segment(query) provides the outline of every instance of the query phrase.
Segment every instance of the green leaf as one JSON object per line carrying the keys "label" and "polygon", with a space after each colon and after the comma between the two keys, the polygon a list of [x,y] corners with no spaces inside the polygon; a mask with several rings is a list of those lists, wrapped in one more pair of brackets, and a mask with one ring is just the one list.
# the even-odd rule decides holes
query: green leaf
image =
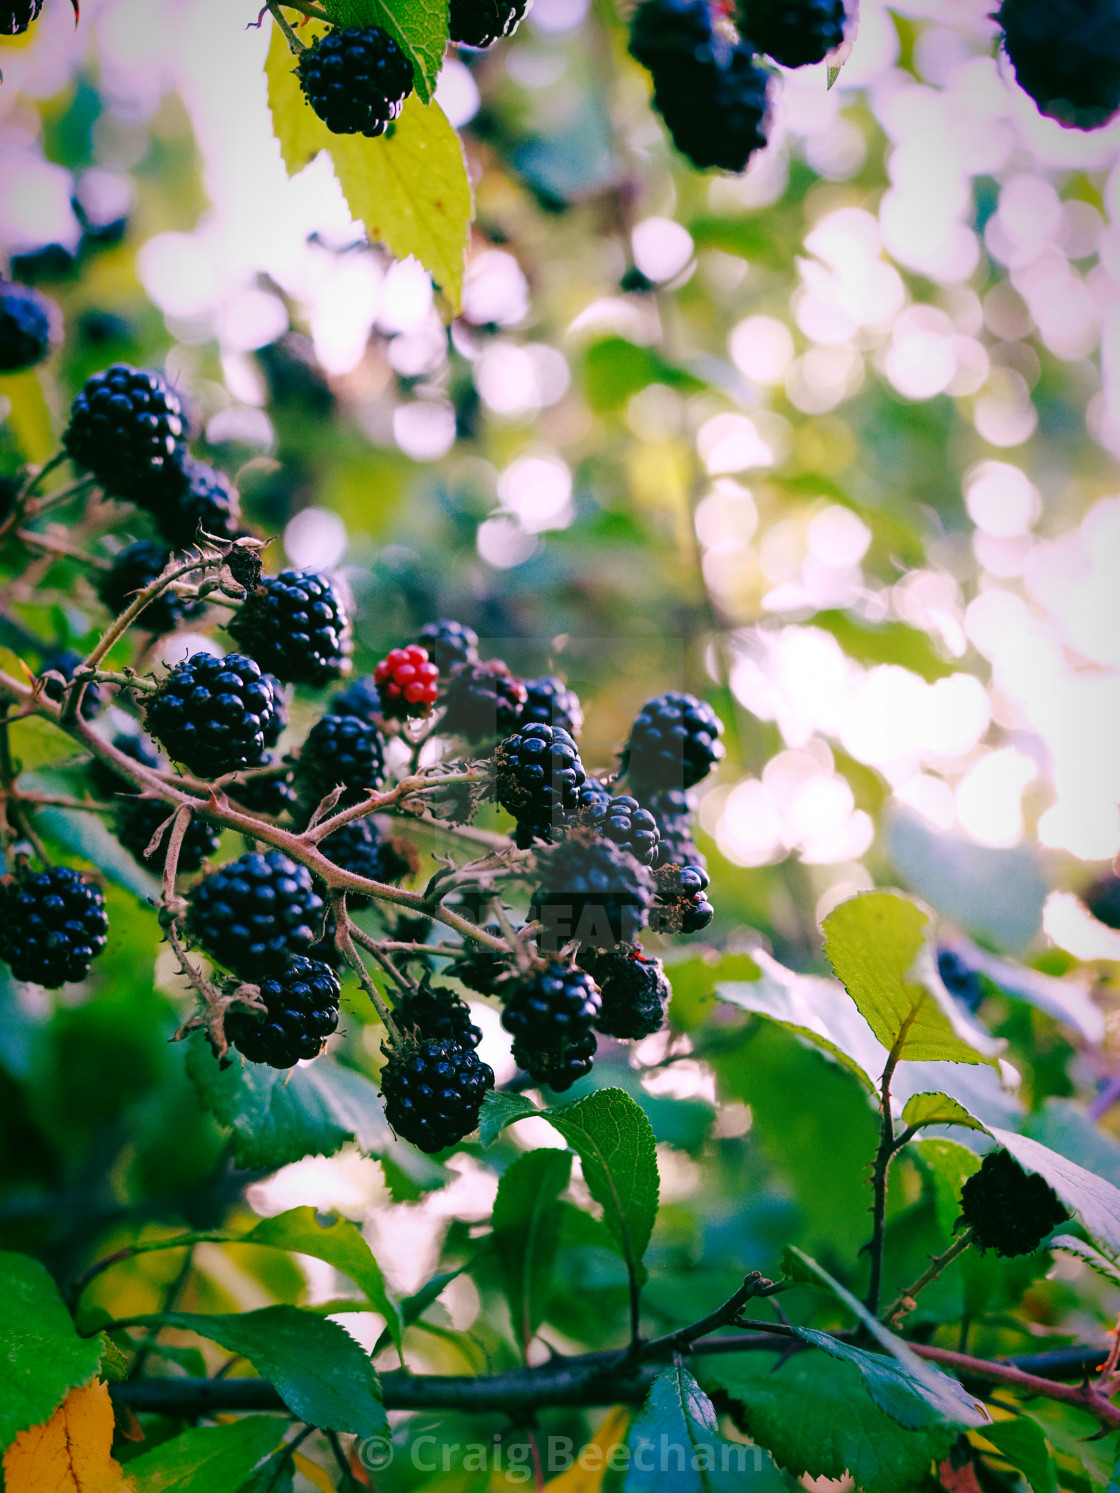
{"label": "green leaf", "polygon": [[663,384],[686,393],[700,392],[707,387],[706,382],[685,369],[668,361],[653,349],[640,346],[622,337],[613,336],[591,344],[584,353],[584,388],[586,396],[593,409],[602,412],[618,409],[635,393],[653,383]]}
{"label": "green leaf", "polygon": [[1050,1239],[1048,1247],[1052,1250],[1061,1250],[1074,1255],[1113,1285],[1120,1285],[1120,1263],[1105,1255],[1088,1242],[1069,1235],[1061,1235]]}
{"label": "green leaf", "polygon": [[605,1088],[562,1108],[545,1111],[544,1115],[580,1156],[584,1179],[593,1197],[604,1208],[604,1221],[623,1254],[632,1280],[644,1280],[642,1258],[648,1245],[658,1207],[659,1182],[654,1135],[648,1120],[638,1103],[619,1088]]}
{"label": "green leaf", "polygon": [[719,984],[730,981],[754,982],[760,978],[761,971],[757,962],[748,954],[723,954],[716,957],[695,957],[673,964],[671,968],[672,998],[670,1005],[670,1018],[674,1026],[688,1032],[695,1030],[711,1014]]}
{"label": "green leaf", "polygon": [[240,1314],[216,1315],[174,1312],[143,1320],[193,1331],[248,1359],[262,1376],[272,1381],[292,1414],[311,1425],[366,1436],[386,1434],[387,1426],[378,1377],[367,1354],[341,1326],[312,1312],[283,1304]]}
{"label": "green leaf", "polygon": [[[413,1295],[404,1298],[398,1305],[403,1323],[406,1328],[418,1322],[430,1306],[435,1302],[446,1286],[460,1274],[460,1269],[436,1273]],[[375,1358],[387,1345],[390,1340],[390,1333],[387,1327],[375,1344],[371,1357]]]}
{"label": "green leaf", "polygon": [[623,1493],[740,1493],[757,1456],[753,1448],[727,1441],[719,1434],[715,1410],[707,1394],[684,1365],[676,1364],[660,1373],[653,1383],[641,1412],[633,1421],[627,1440],[629,1455]]}
{"label": "green leaf", "polygon": [[559,1241],[557,1198],[569,1183],[572,1157],[569,1151],[545,1148],[525,1152],[508,1166],[500,1180],[492,1214],[493,1240],[503,1267],[503,1283],[516,1336],[521,1345],[528,1345],[540,1322]]}
{"label": "green leaf", "polygon": [[1113,1253],[1120,1254],[1120,1190],[1116,1186],[1036,1141],[1012,1132],[991,1128],[989,1132],[996,1141],[1007,1149],[1023,1169],[1043,1177],[1066,1207],[1078,1217],[1089,1234]]}
{"label": "green leaf", "polygon": [[936,1125],[956,1125],[984,1132],[987,1128],[958,1101],[943,1093],[916,1093],[906,1103],[902,1112],[902,1118],[906,1125],[912,1127],[924,1127]]}
{"label": "green leaf", "polygon": [[[282,1446],[256,1469],[246,1481],[237,1489],[237,1493],[293,1493],[295,1472],[292,1456]],[[358,1486],[351,1480],[338,1484],[340,1490],[349,1490]]]}
{"label": "green leaf", "polygon": [[102,1349],[100,1336],[81,1339],[50,1275],[38,1261],[19,1253],[0,1251],[0,1450],[7,1447],[21,1431],[47,1421],[71,1389],[85,1384],[99,1372]]}
{"label": "green leaf", "polygon": [[400,1350],[404,1324],[398,1304],[389,1296],[380,1267],[359,1229],[351,1222],[336,1216],[327,1224],[320,1223],[315,1209],[304,1205],[264,1220],[242,1238],[242,1242],[258,1244],[299,1252],[328,1262],[346,1274],[362,1289],[370,1305],[384,1318],[395,1345]]}
{"label": "green leaf", "polygon": [[980,1166],[981,1158],[972,1149],[951,1140],[939,1137],[918,1140],[913,1148],[928,1171],[932,1187],[938,1227],[946,1237],[951,1237],[960,1212],[960,1197],[963,1184]]}
{"label": "green leaf", "polygon": [[4,423],[8,425],[26,461],[37,463],[47,462],[57,447],[51,415],[38,370],[33,368],[22,372],[0,376],[0,403],[6,400],[11,402]]}
{"label": "green leaf", "polygon": [[432,98],[448,42],[448,0],[391,0],[391,4],[386,0],[323,0],[323,7],[339,25],[380,26],[395,39],[413,63],[416,93],[426,105]]}
{"label": "green leaf", "polygon": [[189,1430],[127,1462],[128,1477],[135,1481],[135,1493],[213,1493],[219,1489],[239,1489],[257,1465],[277,1447],[284,1430],[283,1422],[272,1416],[249,1416],[221,1426]]}
{"label": "green leaf", "polygon": [[486,1095],[480,1115],[479,1134],[483,1148],[489,1148],[507,1126],[528,1115],[542,1113],[533,1102],[520,1094],[491,1091]]}
{"label": "green leaf", "polygon": [[[936,1370],[931,1371],[938,1380],[946,1380],[945,1385],[939,1384],[940,1397],[936,1404],[930,1399],[925,1372],[921,1380],[915,1378],[909,1368],[894,1358],[875,1354],[839,1341],[825,1332],[794,1326],[793,1330],[805,1343],[820,1349],[831,1356],[852,1364],[864,1378],[868,1392],[879,1407],[901,1425],[911,1429],[920,1429],[931,1425],[951,1423],[945,1412],[946,1399],[960,1399],[966,1413],[971,1413],[974,1403],[957,1382]],[[918,1360],[924,1372],[931,1367]]]}
{"label": "green leaf", "polygon": [[924,946],[929,915],[909,899],[890,893],[868,891],[840,904],[824,921],[826,956],[879,1042],[899,1059],[951,1061],[973,1063],[984,1061],[976,1048],[957,1034],[962,1021],[942,1008],[932,992],[908,978]]}
{"label": "green leaf", "polygon": [[828,632],[836,639],[849,657],[867,665],[894,664],[908,669],[930,683],[949,676],[956,672],[956,666],[941,656],[929,634],[900,622],[890,622],[874,625],[863,623],[844,611],[826,610],[814,614],[811,624]]}
{"label": "green leaf", "polygon": [[997,1421],[983,1430],[983,1438],[997,1448],[1001,1455],[1024,1475],[1033,1493],[1057,1493],[1058,1486],[1055,1467],[1042,1429],[1033,1421],[1024,1416],[1013,1419]]}
{"label": "green leaf", "polygon": [[159,880],[123,849],[99,815],[85,812],[71,812],[47,806],[37,813],[36,821],[42,831],[63,847],[97,867],[105,877],[131,893],[143,904],[156,903],[160,893]]}
{"label": "green leaf", "polygon": [[1105,1014],[1093,1000],[1085,984],[1075,979],[1059,979],[1010,960],[998,957],[968,941],[960,950],[966,964],[1011,995],[1025,1001],[1072,1028],[1089,1043],[1100,1044],[1105,1034]]}
{"label": "green leaf", "polygon": [[1026,1117],[1022,1124],[1004,1125],[1023,1133],[1093,1173],[1120,1187],[1120,1143],[1091,1120],[1084,1110],[1068,1100],[1051,1097],[1046,1100],[1041,1108]]}

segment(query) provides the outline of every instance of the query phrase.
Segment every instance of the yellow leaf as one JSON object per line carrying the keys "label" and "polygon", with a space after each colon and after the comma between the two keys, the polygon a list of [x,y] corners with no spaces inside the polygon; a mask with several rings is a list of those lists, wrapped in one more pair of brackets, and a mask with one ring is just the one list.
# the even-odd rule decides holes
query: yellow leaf
{"label": "yellow leaf", "polygon": [[[54,436],[52,419],[37,370],[31,369],[17,374],[10,374],[0,377],[0,418],[6,418],[26,461],[38,463],[46,461],[54,452],[58,444]],[[11,404],[8,413],[4,415],[4,402]]]}
{"label": "yellow leaf", "polygon": [[297,1470],[315,1487],[319,1489],[324,1493],[334,1493],[335,1485],[333,1481],[323,1469],[311,1461],[302,1453],[297,1451],[292,1454],[292,1461]]}
{"label": "yellow leaf", "polygon": [[[296,60],[279,28],[274,25],[266,65],[268,95],[274,130],[288,175],[295,175],[322,151],[328,149],[333,137],[323,122],[308,105],[295,74]],[[300,38],[309,43],[330,28],[319,22],[313,21],[299,29]]]}
{"label": "yellow leaf", "polygon": [[547,1493],[601,1493],[604,1476],[609,1469],[611,1453],[624,1442],[630,1412],[624,1406],[616,1406],[606,1416],[595,1436],[578,1454],[572,1466],[547,1483]]}
{"label": "yellow leaf", "polygon": [[6,1451],[3,1462],[5,1493],[127,1493],[133,1486],[111,1455],[114,1422],[107,1384],[95,1379],[83,1387],[72,1390],[47,1422],[23,1431]]}

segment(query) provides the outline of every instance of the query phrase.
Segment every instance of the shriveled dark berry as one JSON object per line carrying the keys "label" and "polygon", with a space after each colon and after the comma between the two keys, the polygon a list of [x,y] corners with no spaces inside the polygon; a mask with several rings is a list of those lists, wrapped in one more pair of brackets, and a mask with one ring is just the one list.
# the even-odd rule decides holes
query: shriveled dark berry
{"label": "shriveled dark berry", "polygon": [[586,1030],[562,1047],[550,1050],[537,1048],[524,1041],[514,1041],[512,1051],[515,1063],[533,1079],[557,1092],[564,1092],[577,1081],[591,1072],[597,1044],[593,1030]]}
{"label": "shriveled dark berry", "polygon": [[451,989],[424,985],[416,989],[405,992],[397,1002],[394,1011],[394,1018],[402,1031],[411,1030],[422,1038],[452,1042],[464,1048],[476,1048],[481,1040],[482,1032],[472,1021],[469,1005]]}
{"label": "shriveled dark berry", "polygon": [[431,1155],[459,1142],[476,1128],[484,1097],[495,1081],[492,1069],[471,1049],[450,1041],[407,1037],[388,1050],[388,1058],[381,1075],[381,1092],[387,1120],[396,1133]]}
{"label": "shriveled dark berry", "polygon": [[227,1015],[224,1022],[226,1036],[247,1060],[281,1069],[291,1068],[299,1061],[318,1057],[326,1039],[336,1030],[339,1017],[340,984],[333,971],[327,964],[297,955],[282,971],[258,980],[260,995],[267,1009],[264,1013],[248,1010],[234,1010]]}
{"label": "shriveled dark berry", "polygon": [[417,634],[416,641],[424,647],[442,675],[446,678],[456,665],[478,662],[478,638],[473,629],[457,621],[449,619],[441,619],[422,626]]}
{"label": "shriveled dark berry", "polygon": [[579,738],[583,724],[583,712],[578,696],[558,676],[545,676],[525,682],[527,695],[519,720],[519,725],[546,724],[566,730],[573,738]]}
{"label": "shriveled dark berry", "polygon": [[4,0],[0,5],[0,35],[18,35],[24,33],[38,17],[42,8],[43,0]]}
{"label": "shriveled dark berry", "polygon": [[[4,282],[0,284],[0,373],[12,373],[33,367],[45,359],[61,338],[61,320],[57,306],[31,287]],[[0,10],[0,35],[3,31],[4,14]]]}
{"label": "shriveled dark berry", "polygon": [[371,675],[363,675],[353,681],[343,690],[332,697],[328,706],[328,713],[336,715],[351,715],[375,727],[381,723],[382,711],[380,694]]}
{"label": "shriveled dark berry", "polygon": [[[80,655],[70,649],[61,649],[44,656],[40,670],[40,676],[58,675],[69,684],[82,660]],[[105,704],[105,698],[100,686],[93,682],[86,682],[79,714],[86,720],[94,719]],[[45,697],[57,704],[61,704],[67,693],[66,686],[54,678],[46,677],[42,692]]]}
{"label": "shriveled dark berry", "polygon": [[659,833],[653,814],[640,807],[636,798],[628,795],[620,795],[616,797],[595,795],[580,806],[579,822],[595,829],[598,833],[634,856],[642,865],[651,866],[657,862],[659,847]]}
{"label": "shriveled dark berry", "polygon": [[231,540],[237,537],[241,522],[239,494],[228,477],[217,469],[183,453],[176,473],[152,490],[156,500],[147,504],[162,536],[177,551],[194,544],[200,532],[221,540]]}
{"label": "shriveled dark berry", "polygon": [[756,49],[784,66],[795,68],[820,62],[843,43],[846,16],[844,0],[740,0],[739,27]]}
{"label": "shriveled dark berry", "polygon": [[687,789],[701,781],[725,754],[721,740],[722,724],[711,707],[691,694],[668,692],[647,701],[634,722],[623,761],[623,769],[640,799],[654,790],[668,788]]}
{"label": "shriveled dark berry", "polygon": [[1120,109],[1120,2],[1112,0],[1004,0],[995,18],[1002,29],[1002,43],[1020,87],[1034,100],[1040,111],[1067,127],[1087,130],[1101,127]]}
{"label": "shriveled dark berry", "polygon": [[439,670],[421,645],[411,644],[404,648],[393,649],[375,668],[374,677],[385,717],[395,719],[420,718],[429,714],[438,697],[439,689]]}
{"label": "shriveled dark berry", "polygon": [[400,114],[405,98],[412,92],[414,84],[412,64],[393,38],[379,26],[335,28],[315,40],[299,57],[296,70],[302,90],[311,107],[333,133],[379,137]]}
{"label": "shriveled dark berry", "polygon": [[[140,863],[156,872],[162,872],[166,862],[170,839],[171,827],[167,822],[174,811],[172,806],[161,800],[133,797],[125,797],[116,804],[112,820],[113,831],[123,847]],[[177,863],[180,872],[198,871],[206,859],[216,853],[221,837],[220,828],[198,815],[192,815],[183,839]],[[146,856],[145,852],[157,830],[166,823],[166,827],[154,854]]]}
{"label": "shriveled dark berry", "polygon": [[663,934],[691,934],[701,931],[711,923],[714,917],[714,908],[704,895],[711,880],[706,870],[698,865],[679,865],[671,863],[659,869],[657,876],[658,891],[656,907],[650,917],[650,925]]}
{"label": "shriveled dark berry", "polygon": [[531,0],[450,0],[449,17],[449,35],[452,42],[474,48],[488,48],[495,40],[512,35],[530,7]]}
{"label": "shriveled dark berry", "polygon": [[[470,989],[484,995],[497,994],[511,974],[512,963],[509,955],[498,953],[472,940],[465,943],[461,951],[449,964],[447,973],[459,980]],[[501,930],[497,924],[486,925],[485,931],[497,937],[501,935]]]}
{"label": "shriveled dark berry", "polygon": [[305,955],[318,938],[325,904],[314,887],[310,872],[276,849],[263,853],[251,852],[205,876],[188,894],[188,924],[191,934],[210,955],[245,980],[258,981],[262,970],[283,968],[294,955]]}
{"label": "shriveled dark berry", "polygon": [[548,842],[571,821],[577,805],[577,795],[586,778],[575,741],[564,728],[541,724],[523,725],[500,743],[495,752],[495,789],[498,800],[517,820],[516,844],[524,849],[536,839]]}
{"label": "shriveled dark berry", "polygon": [[980,976],[974,969],[970,968],[956,951],[943,946],[937,953],[938,973],[948,992],[971,1012],[975,1012],[983,1001],[984,989]]}
{"label": "shriveled dark berry", "polygon": [[994,1249],[999,1256],[1009,1257],[1031,1254],[1054,1228],[1067,1221],[1069,1215],[1053,1190],[1040,1175],[1026,1172],[1007,1150],[1000,1148],[987,1153],[979,1169],[963,1184],[961,1199],[961,1221],[972,1229],[976,1244],[983,1251]]}
{"label": "shriveled dark berry", "polygon": [[[171,551],[152,541],[140,540],[125,547],[114,557],[111,568],[99,575],[97,585],[99,598],[110,612],[118,615],[135,600],[135,595],[157,580],[171,559]],[[201,611],[200,604],[180,597],[167,588],[138,615],[136,626],[154,633],[162,634],[174,631],[183,620]]]}
{"label": "shriveled dark berry", "polygon": [[74,401],[63,444],[76,464],[90,471],[111,494],[143,503],[166,489],[168,475],[178,475],[180,459],[185,455],[183,414],[180,400],[159,373],[118,363],[88,379]]}
{"label": "shriveled dark berry", "polygon": [[654,894],[654,876],[627,852],[588,829],[575,829],[553,849],[539,855],[541,881],[533,895],[530,917],[542,921],[541,947],[555,952],[572,938],[591,948],[610,949],[620,942],[633,943],[648,917]]}
{"label": "shriveled dark berry", "polygon": [[464,736],[471,744],[506,735],[515,729],[527,696],[524,683],[513,677],[507,665],[498,659],[456,667],[447,686],[445,697],[446,710],[440,726],[444,733]]}
{"label": "shriveled dark berry", "polygon": [[[384,883],[397,883],[418,870],[419,858],[413,847],[407,842],[383,835],[375,822],[369,819],[353,819],[317,843],[318,848],[336,865],[355,874]],[[368,904],[370,898],[360,893],[348,890],[347,901],[349,908],[360,908]]]}
{"label": "shriveled dark berry", "polygon": [[302,803],[311,810],[338,786],[344,790],[338,803],[343,806],[359,802],[369,791],[379,788],[384,778],[384,745],[378,728],[354,716],[324,715],[310,730],[302,748],[296,770],[296,786]]}
{"label": "shriveled dark berry", "polygon": [[175,667],[151,697],[144,725],[171,757],[202,778],[210,778],[261,763],[277,706],[275,691],[253,659],[234,653],[219,658],[207,653],[196,653]]}
{"label": "shriveled dark berry", "polygon": [[56,866],[0,886],[0,959],[9,966],[14,978],[54,989],[66,983],[84,980],[93,959],[105,948],[108,926],[104,897],[99,887],[69,868]]}
{"label": "shriveled dark berry", "polygon": [[321,687],[340,677],[348,669],[351,644],[348,612],[334,584],[325,576],[308,571],[286,570],[275,576],[265,577],[258,588],[247,597],[227,627],[239,646],[257,660],[263,670],[285,681]]}
{"label": "shriveled dark berry", "polygon": [[581,951],[578,962],[593,975],[600,989],[601,1007],[593,1025],[602,1033],[624,1040],[638,1040],[659,1031],[664,1024],[666,1008],[672,992],[660,961],[647,957],[638,949],[620,949],[607,952]]}

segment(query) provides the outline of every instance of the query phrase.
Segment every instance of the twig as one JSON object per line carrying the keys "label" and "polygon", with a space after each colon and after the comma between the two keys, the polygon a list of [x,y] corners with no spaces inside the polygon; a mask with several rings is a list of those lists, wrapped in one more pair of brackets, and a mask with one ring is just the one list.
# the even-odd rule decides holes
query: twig
{"label": "twig", "polygon": [[200,559],[184,561],[168,566],[160,576],[136,595],[126,608],[113,622],[83,662],[85,668],[95,669],[112,647],[149,603],[153,601],[176,580],[181,576],[196,570],[208,568],[218,563],[219,556],[211,554]]}
{"label": "twig", "polygon": [[24,546],[38,549],[48,554],[74,559],[93,569],[107,572],[111,567],[111,562],[101,557],[93,555],[66,541],[49,534],[40,534],[24,529],[17,529],[15,536]]}
{"label": "twig", "polygon": [[293,55],[298,57],[306,48],[306,44],[299,39],[289,24],[280,12],[279,6],[272,0],[267,0],[267,7],[286,39]]}
{"label": "twig", "polygon": [[[694,1323],[641,1345],[636,1356],[642,1360],[661,1357],[690,1350],[694,1343],[728,1324],[744,1325],[741,1320],[742,1309],[749,1300],[776,1295],[796,1283],[788,1281],[771,1281],[755,1270],[746,1276],[741,1287],[716,1310]],[[777,1330],[774,1324],[765,1324],[766,1330]]]}
{"label": "twig", "polygon": [[345,906],[345,894],[332,896],[331,901],[336,923],[335,940],[336,945],[349,965],[353,968],[391,1038],[395,1042],[399,1042],[401,1037],[390,1010],[386,1005],[354,945],[352,934],[359,931],[355,929]]}
{"label": "twig", "polygon": [[1006,1384],[1029,1394],[1034,1394],[1086,1409],[1110,1429],[1120,1428],[1120,1409],[1112,1404],[1094,1385],[1085,1383],[1075,1387],[1059,1385],[1007,1363],[975,1359],[968,1355],[930,1345],[911,1343],[911,1348],[920,1357],[956,1370],[962,1377]]}
{"label": "twig", "polygon": [[929,1266],[912,1285],[904,1289],[883,1315],[888,1322],[897,1323],[915,1308],[917,1295],[941,1274],[944,1269],[973,1243],[973,1231],[969,1227],[954,1240],[953,1244],[940,1255],[932,1258]]}
{"label": "twig", "polygon": [[872,1238],[864,1248],[870,1253],[871,1268],[866,1303],[868,1310],[874,1314],[878,1312],[883,1270],[885,1220],[888,1170],[896,1149],[894,1127],[890,1098],[890,1085],[909,1026],[908,1020],[886,1060],[880,1085],[880,1137],[873,1165],[872,1183],[873,1191],[872,1215],[873,1219]]}
{"label": "twig", "polygon": [[[192,810],[187,804],[175,809],[172,815],[162,878],[162,896],[165,907],[171,908],[176,899],[176,882],[178,863],[184,840],[190,824]],[[152,854],[165,826],[160,826],[153,837],[153,843],[146,849],[146,855]]]}

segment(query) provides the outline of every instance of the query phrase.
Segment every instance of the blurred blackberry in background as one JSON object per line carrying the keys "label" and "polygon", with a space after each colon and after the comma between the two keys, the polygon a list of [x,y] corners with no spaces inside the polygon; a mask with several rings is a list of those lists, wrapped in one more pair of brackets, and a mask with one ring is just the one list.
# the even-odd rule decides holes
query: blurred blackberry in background
{"label": "blurred blackberry in background", "polygon": [[[70,649],[60,649],[44,656],[40,669],[40,677],[49,673],[59,674],[69,684],[75,671],[82,662],[82,656]],[[92,682],[86,684],[80,709],[82,719],[93,720],[104,706],[105,698],[99,685]],[[48,699],[58,704],[62,703],[66,688],[55,679],[46,679],[41,693]]]}
{"label": "blurred blackberry in background", "polygon": [[[61,315],[52,302],[30,287],[0,281],[0,373],[14,373],[33,367],[44,360],[61,339]],[[0,24],[4,16],[0,12]]]}
{"label": "blurred blackberry in background", "polygon": [[24,33],[39,16],[42,6],[43,0],[3,0],[0,4],[0,35],[18,35]]}
{"label": "blurred blackberry in background", "polygon": [[382,709],[379,691],[371,675],[363,675],[356,679],[343,690],[332,697],[328,706],[328,713],[336,715],[348,715],[356,717],[369,725],[378,726],[381,720]]}
{"label": "blurred blackberry in background", "polygon": [[37,983],[50,990],[85,978],[93,959],[105,948],[108,929],[104,896],[100,888],[69,867],[55,866],[0,886],[0,960],[8,965],[15,980]]}
{"label": "blurred blackberry in background", "polygon": [[449,19],[449,38],[454,43],[480,49],[489,47],[498,39],[512,35],[530,7],[532,0],[450,0]]}
{"label": "blurred blackberry in background", "polygon": [[[160,576],[172,557],[171,551],[152,541],[140,540],[125,547],[114,556],[111,569],[99,574],[97,582],[98,595],[105,607],[114,614],[120,614],[135,598],[135,594],[150,585]],[[136,626],[157,634],[173,632],[183,620],[200,612],[203,604],[180,597],[172,589],[165,589],[155,600],[149,603],[139,615]]]}
{"label": "blurred blackberry in background", "polygon": [[478,636],[471,628],[455,620],[442,619],[426,624],[419,629],[416,640],[426,650],[442,676],[448,677],[457,664],[477,663],[478,659]]}
{"label": "blurred blackberry in background", "polygon": [[282,771],[263,776],[251,776],[229,784],[226,790],[227,794],[237,805],[254,814],[265,814],[271,817],[277,817],[294,809],[297,801],[292,771]]}
{"label": "blurred blackberry in background", "polygon": [[846,16],[844,0],[740,0],[739,29],[755,48],[784,66],[794,68],[818,63],[843,43]]}
{"label": "blurred blackberry in background", "polygon": [[[112,818],[113,832],[124,848],[142,865],[157,873],[164,871],[170,842],[171,826],[167,825],[157,848],[151,856],[146,856],[145,851],[159,827],[167,822],[175,810],[163,800],[127,797],[117,801]],[[199,815],[192,815],[183,838],[177,862],[178,871],[187,873],[197,871],[206,859],[217,851],[221,837],[221,829]]]}
{"label": "blurred blackberry in background", "polygon": [[1002,44],[1020,87],[1033,99],[1040,111],[1067,127],[1088,130],[1101,127],[1120,109],[1120,3],[1116,0],[1012,0],[1003,0],[995,17],[1002,30]]}
{"label": "blurred blackberry in background", "polygon": [[984,986],[979,974],[968,966],[956,951],[943,946],[937,953],[938,971],[943,984],[952,996],[973,1013],[978,1009],[984,998]]}
{"label": "blurred blackberry in background", "polygon": [[152,500],[146,502],[143,496],[136,499],[149,507],[161,535],[177,551],[193,545],[200,530],[216,538],[229,540],[238,536],[241,520],[239,495],[229,478],[217,469],[186,454],[182,459],[176,478],[154,489]]}
{"label": "blurred blackberry in background", "polygon": [[1092,916],[1100,922],[1113,929],[1120,929],[1120,876],[1110,872],[1100,877],[1081,893],[1081,899]]}
{"label": "blurred blackberry in background", "polygon": [[448,684],[445,697],[446,709],[441,725],[442,733],[462,735],[473,744],[502,735],[507,735],[515,729],[526,699],[526,689],[523,682],[513,677],[507,665],[498,659],[481,663],[461,665],[454,671]]}
{"label": "blurred blackberry in background", "polygon": [[[385,883],[398,883],[418,869],[420,857],[408,842],[383,836],[376,824],[369,819],[355,819],[348,822],[318,842],[318,848],[336,865],[357,875]],[[347,904],[352,909],[367,906],[370,899],[362,893],[348,891]]]}
{"label": "blurred blackberry in background", "polygon": [[[484,995],[492,995],[499,992],[512,969],[511,959],[509,955],[496,952],[472,940],[464,943],[462,950],[448,965],[447,973],[458,979],[471,990]],[[497,937],[501,937],[501,928],[496,924],[488,924],[483,930]]]}
{"label": "blurred blackberry in background", "polygon": [[[120,732],[113,736],[111,744],[116,750],[136,763],[154,770],[168,766],[167,760],[162,758],[149,739],[139,734]],[[131,779],[124,777],[99,758],[93,757],[86,769],[91,788],[104,799],[120,793],[136,793],[140,791]]]}
{"label": "blurred blackberry in background", "polygon": [[519,726],[537,723],[560,727],[575,738],[579,737],[583,724],[583,712],[578,696],[557,676],[544,676],[525,682],[527,696],[519,718]]}

